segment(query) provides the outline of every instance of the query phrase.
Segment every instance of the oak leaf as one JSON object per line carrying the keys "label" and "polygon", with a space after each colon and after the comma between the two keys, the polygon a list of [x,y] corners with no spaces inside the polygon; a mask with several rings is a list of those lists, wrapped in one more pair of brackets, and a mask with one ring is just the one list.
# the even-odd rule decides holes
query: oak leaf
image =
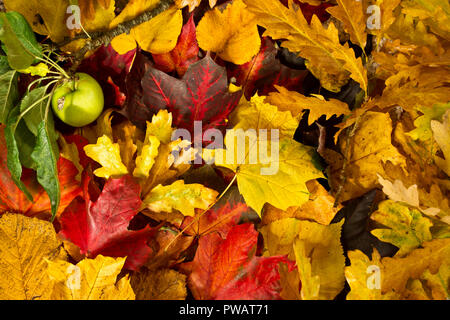
{"label": "oak leaf", "polygon": [[184,184],[183,180],[178,180],[170,185],[165,186],[159,185],[152,189],[146,196],[143,201],[145,206],[150,210],[156,212],[169,212],[176,210],[187,216],[194,216],[195,208],[206,210],[212,202],[213,203],[219,193],[211,189],[207,188],[200,184]]}
{"label": "oak leaf", "polygon": [[48,267],[47,272],[54,285],[51,297],[54,300],[135,300],[135,295],[130,284],[129,276],[126,276],[117,281],[118,276],[124,265],[126,258],[113,258],[99,255],[94,259],[87,258],[74,265],[69,262],[61,260],[52,261],[48,261]]}
{"label": "oak leaf", "polygon": [[[341,196],[341,201],[344,201],[361,196],[378,185],[378,179],[377,175],[386,176],[383,163],[389,162],[402,168],[406,168],[406,158],[392,144],[392,121],[388,114],[378,112],[366,111],[360,118],[358,126],[350,142],[353,147],[345,174],[347,177]],[[331,167],[331,172],[330,179],[333,185],[337,186],[341,183],[339,173],[342,168],[343,157],[339,154],[330,150],[328,155],[324,155]],[[343,138],[340,144],[342,150],[346,150],[346,142]]]}
{"label": "oak leaf", "polygon": [[204,50],[215,52],[220,57],[224,60],[232,62],[235,64],[243,64],[251,60],[251,58],[259,52],[261,43],[255,19],[252,13],[249,12],[242,0],[235,0],[222,11],[217,8],[206,13],[200,21],[197,28],[197,39],[200,47]]}
{"label": "oak leaf", "polygon": [[277,92],[270,93],[266,100],[268,102],[277,106],[279,110],[291,112],[294,117],[300,114],[305,110],[309,110],[308,125],[311,125],[323,115],[326,115],[326,120],[333,115],[346,115],[350,113],[350,111],[347,104],[336,99],[325,100],[324,96],[318,95],[314,95],[311,97],[307,97],[297,92],[286,90],[285,88],[278,86],[274,87],[279,91]]}
{"label": "oak leaf", "polygon": [[437,156],[435,157],[435,161],[438,167],[440,167],[449,177],[450,175],[450,112],[448,109],[443,116],[443,121],[442,123],[438,121],[434,120],[431,121],[431,128],[433,132],[433,136],[436,141],[440,147],[443,154],[444,158]]}
{"label": "oak leaf", "polygon": [[345,31],[350,34],[350,40],[355,44],[359,45],[363,50],[366,46],[367,39],[366,26],[366,22],[367,18],[364,12],[365,8],[362,1],[344,0],[337,0],[338,5],[328,8],[327,11],[334,17],[343,23]]}
{"label": "oak leaf", "polygon": [[408,284],[413,280],[418,279],[428,270],[435,275],[443,265],[444,269],[448,264],[448,259],[450,252],[450,239],[437,239],[423,243],[422,248],[416,249],[404,257],[386,257],[382,259],[375,249],[371,259],[358,250],[348,252],[351,265],[345,268],[345,274],[351,289],[350,293],[347,295],[347,299],[354,300],[406,299],[410,294],[411,288],[408,288]]}
{"label": "oak leaf", "polygon": [[348,81],[350,77],[360,84],[363,91],[367,92],[367,71],[364,69],[361,58],[356,58],[354,52],[347,44],[341,45],[339,42],[338,30],[331,21],[327,29],[324,28],[317,16],[313,16],[310,26],[307,22],[301,11],[291,1],[289,9],[277,0],[260,1],[252,0],[245,0],[249,10],[256,16],[257,23],[266,29],[264,36],[269,36],[275,39],[288,39],[282,42],[282,46],[287,48],[292,52],[297,52],[307,60],[306,65],[309,70],[321,81],[321,85],[328,90],[338,92],[343,85]]}
{"label": "oak leaf", "polygon": [[431,124],[432,120],[436,121],[436,120],[440,121],[443,117],[446,111],[450,109],[450,103],[445,104],[435,104],[432,108],[419,106],[416,111],[420,111],[423,115],[419,116],[414,122],[416,129],[413,130],[407,133],[415,140],[419,140],[424,141],[431,139],[433,135]]}
{"label": "oak leaf", "polygon": [[424,217],[420,211],[390,200],[388,200],[379,204],[378,210],[371,215],[371,219],[388,228],[389,229],[376,229],[371,231],[371,233],[384,242],[389,242],[400,248],[396,255],[403,256],[421,245],[423,242],[431,240],[432,236],[430,230],[433,224],[428,218]]}
{"label": "oak leaf", "polygon": [[13,213],[3,213],[0,218],[0,298],[10,300],[20,300],[51,299],[52,284],[50,280],[46,275],[47,261],[52,261],[59,258],[64,259],[66,255],[57,236],[52,224],[49,222]]}

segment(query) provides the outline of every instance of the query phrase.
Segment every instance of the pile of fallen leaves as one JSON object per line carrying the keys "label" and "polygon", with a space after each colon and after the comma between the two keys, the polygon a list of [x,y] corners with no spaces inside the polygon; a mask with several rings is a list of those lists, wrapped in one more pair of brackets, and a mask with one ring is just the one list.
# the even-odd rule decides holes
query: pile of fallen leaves
{"label": "pile of fallen leaves", "polygon": [[[39,169],[27,160],[27,148],[12,148],[10,127],[4,120],[9,107],[20,104],[20,96],[36,76],[9,70],[3,55],[0,63],[4,74],[0,76],[0,235],[0,299],[416,299],[450,299],[450,74],[450,4],[440,0],[343,0],[327,1],[305,0],[178,0],[163,13],[111,39],[111,43],[87,53],[76,70],[88,73],[100,83],[105,95],[105,111],[93,125],[74,129],[55,119],[57,154],[54,177],[59,187],[59,205],[55,208]],[[62,44],[55,53],[62,68],[71,69],[71,55],[91,41],[79,35],[109,31],[157,6],[160,0],[96,1],[4,0],[5,8],[22,13],[42,44]],[[220,150],[209,150],[203,133],[212,128],[224,134],[224,148],[237,151],[226,128],[258,131],[255,143],[279,150],[276,174],[262,174],[269,164],[250,159],[252,143],[244,153],[232,155],[244,161],[232,165],[220,158]],[[73,3],[80,5],[83,30],[70,30],[66,28],[67,7]],[[184,129],[193,139],[171,139],[176,129]],[[277,142],[261,134],[273,128],[280,132]],[[22,137],[17,130],[15,141],[34,141],[33,131]],[[20,175],[11,174],[12,156],[20,163]],[[30,116],[21,125],[31,127]]]}

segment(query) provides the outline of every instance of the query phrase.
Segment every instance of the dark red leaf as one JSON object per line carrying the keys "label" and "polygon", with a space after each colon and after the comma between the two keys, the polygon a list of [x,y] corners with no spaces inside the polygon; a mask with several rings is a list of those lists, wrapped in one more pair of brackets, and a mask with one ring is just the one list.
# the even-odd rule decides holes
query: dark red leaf
{"label": "dark red leaf", "polygon": [[245,64],[241,65],[231,65],[228,69],[228,76],[236,79],[237,85],[243,86],[245,93],[245,97],[249,100],[256,92],[260,95],[266,95],[270,92],[276,92],[274,85],[278,85],[283,86],[291,90],[299,91],[302,86],[303,80],[307,74],[307,70],[297,70],[289,68],[281,64],[277,57],[278,51],[274,44],[274,41],[267,37],[263,37],[260,51],[252,60]]}
{"label": "dark red leaf", "polygon": [[82,62],[77,70],[79,72],[84,72],[95,78],[100,84],[104,92],[105,100],[105,107],[120,106],[123,99],[123,94],[125,91],[125,79],[131,68],[136,52],[136,50],[132,50],[125,54],[121,55],[114,50],[111,45],[106,46],[102,46],[98,49],[90,56],[82,61]]}
{"label": "dark red leaf", "polygon": [[193,14],[188,21],[183,27],[176,46],[172,51],[164,54],[151,54],[155,63],[155,67],[164,72],[169,72],[176,71],[181,78],[186,72],[189,66],[199,60],[198,56],[199,48],[196,38],[196,30],[193,18]]}
{"label": "dark red leaf", "polygon": [[200,238],[196,254],[193,262],[183,264],[183,269],[189,272],[188,284],[193,294],[196,299],[280,299],[280,289],[278,267],[279,263],[287,263],[291,271],[294,264],[283,256],[264,258],[255,256],[259,233],[255,231],[253,224],[247,223],[232,227],[224,239],[216,232]]}
{"label": "dark red leaf", "polygon": [[61,225],[60,235],[65,239],[69,240],[80,248],[80,252],[90,257],[94,257],[100,254],[115,257],[127,257],[125,268],[132,270],[136,270],[145,263],[152,252],[151,248],[147,244],[156,231],[149,227],[136,231],[127,230],[130,221],[139,211],[141,206],[140,187],[130,176],[125,176],[118,179],[109,179],[106,183],[100,196],[93,203],[90,199],[88,188],[90,177],[84,173],[83,178],[85,201],[79,200],[75,201],[65,211],[59,220]]}
{"label": "dark red leaf", "polygon": [[127,80],[127,113],[131,121],[143,128],[146,120],[151,120],[152,115],[163,109],[169,110],[173,116],[173,122],[175,127],[188,129],[193,135],[194,121],[202,121],[203,132],[210,128],[221,128],[225,126],[227,117],[237,105],[241,96],[241,91],[229,93],[225,68],[219,66],[208,56],[191,65],[181,80],[170,76],[163,72],[151,66],[150,61],[141,54],[138,55]]}

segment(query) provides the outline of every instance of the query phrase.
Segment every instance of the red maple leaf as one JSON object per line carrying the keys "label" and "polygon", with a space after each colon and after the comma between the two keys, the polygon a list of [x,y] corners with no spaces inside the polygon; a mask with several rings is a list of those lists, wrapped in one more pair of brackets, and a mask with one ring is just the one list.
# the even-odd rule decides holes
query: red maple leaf
{"label": "red maple leaf", "polygon": [[127,79],[127,113],[130,120],[144,129],[146,120],[151,120],[152,116],[160,110],[165,109],[172,113],[174,126],[187,129],[193,134],[194,130],[194,121],[202,121],[203,132],[210,128],[223,128],[226,124],[226,119],[236,106],[241,96],[241,91],[231,93],[228,89],[227,77],[225,68],[219,66],[208,56],[190,66],[182,79],[175,78],[151,66],[151,62],[142,53],[137,55],[136,60]]}
{"label": "red maple leaf", "polygon": [[137,231],[129,231],[128,227],[131,220],[139,211],[142,203],[140,197],[140,186],[129,176],[124,176],[118,179],[109,179],[98,197],[95,201],[91,201],[89,191],[89,185],[92,178],[84,171],[83,176],[84,200],[78,198],[64,211],[59,220],[61,225],[60,234],[62,238],[69,240],[80,248],[80,252],[92,258],[100,254],[113,257],[127,257],[125,268],[132,270],[136,270],[145,263],[153,251],[147,244],[155,233],[155,229],[151,229],[149,226]]}
{"label": "red maple leaf", "polygon": [[284,256],[264,257],[255,257],[258,239],[258,232],[254,230],[254,225],[250,223],[233,226],[227,234],[225,239],[217,233],[212,233],[199,239],[198,247],[193,261],[182,265],[185,271],[190,272],[188,280],[189,287],[196,299],[280,299],[280,288],[278,267],[280,263],[286,263],[291,271],[295,264]]}
{"label": "red maple leaf", "polygon": [[176,46],[172,51],[164,54],[151,54],[155,63],[155,67],[160,70],[168,73],[174,71],[181,77],[185,74],[189,66],[199,60],[198,56],[199,48],[196,38],[196,30],[193,18],[193,14],[188,21],[183,27]]}
{"label": "red maple leaf", "polygon": [[259,95],[266,95],[270,92],[276,92],[274,85],[283,86],[290,90],[300,90],[304,77],[309,73],[305,70],[297,70],[289,68],[281,64],[277,57],[278,50],[275,46],[274,41],[267,37],[263,37],[260,52],[250,61],[242,65],[231,65],[228,69],[228,76],[236,79],[237,84],[244,88],[245,97],[249,100],[257,91]]}
{"label": "red maple leaf", "polygon": [[[23,169],[22,180],[33,198],[33,201],[29,201],[23,192],[17,187],[12,179],[11,175],[7,166],[7,160],[6,143],[4,135],[4,126],[0,124],[0,149],[5,151],[0,154],[0,213],[7,212],[17,212],[31,217],[39,215],[46,215],[50,216],[51,209],[50,200],[46,192],[39,184],[36,179],[35,173],[31,170],[27,169]],[[60,157],[57,163],[58,177],[60,185],[61,199],[57,214],[63,212],[68,205],[82,192],[80,185],[76,178],[78,171],[71,161],[64,158]]]}

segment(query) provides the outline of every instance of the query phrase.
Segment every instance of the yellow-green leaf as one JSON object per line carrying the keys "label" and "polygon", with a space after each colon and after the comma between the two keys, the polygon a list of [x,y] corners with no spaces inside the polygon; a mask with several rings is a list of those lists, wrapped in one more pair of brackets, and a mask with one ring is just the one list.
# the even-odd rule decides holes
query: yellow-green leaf
{"label": "yellow-green leaf", "polygon": [[414,208],[411,208],[398,202],[388,200],[379,204],[378,210],[371,215],[371,219],[387,227],[389,229],[375,229],[370,232],[382,241],[391,243],[398,247],[399,247],[398,256],[403,256],[421,245],[423,242],[431,240],[432,236],[430,230],[432,223],[428,218],[424,217],[420,211]]}
{"label": "yellow-green leaf", "polygon": [[176,209],[186,216],[194,216],[195,212],[195,208],[203,209],[207,209],[210,204],[215,200],[218,194],[216,191],[199,184],[184,184],[184,180],[178,180],[170,185],[165,186],[159,185],[152,189],[150,193],[148,193],[144,200],[144,205],[150,210],[156,212],[171,212]]}

